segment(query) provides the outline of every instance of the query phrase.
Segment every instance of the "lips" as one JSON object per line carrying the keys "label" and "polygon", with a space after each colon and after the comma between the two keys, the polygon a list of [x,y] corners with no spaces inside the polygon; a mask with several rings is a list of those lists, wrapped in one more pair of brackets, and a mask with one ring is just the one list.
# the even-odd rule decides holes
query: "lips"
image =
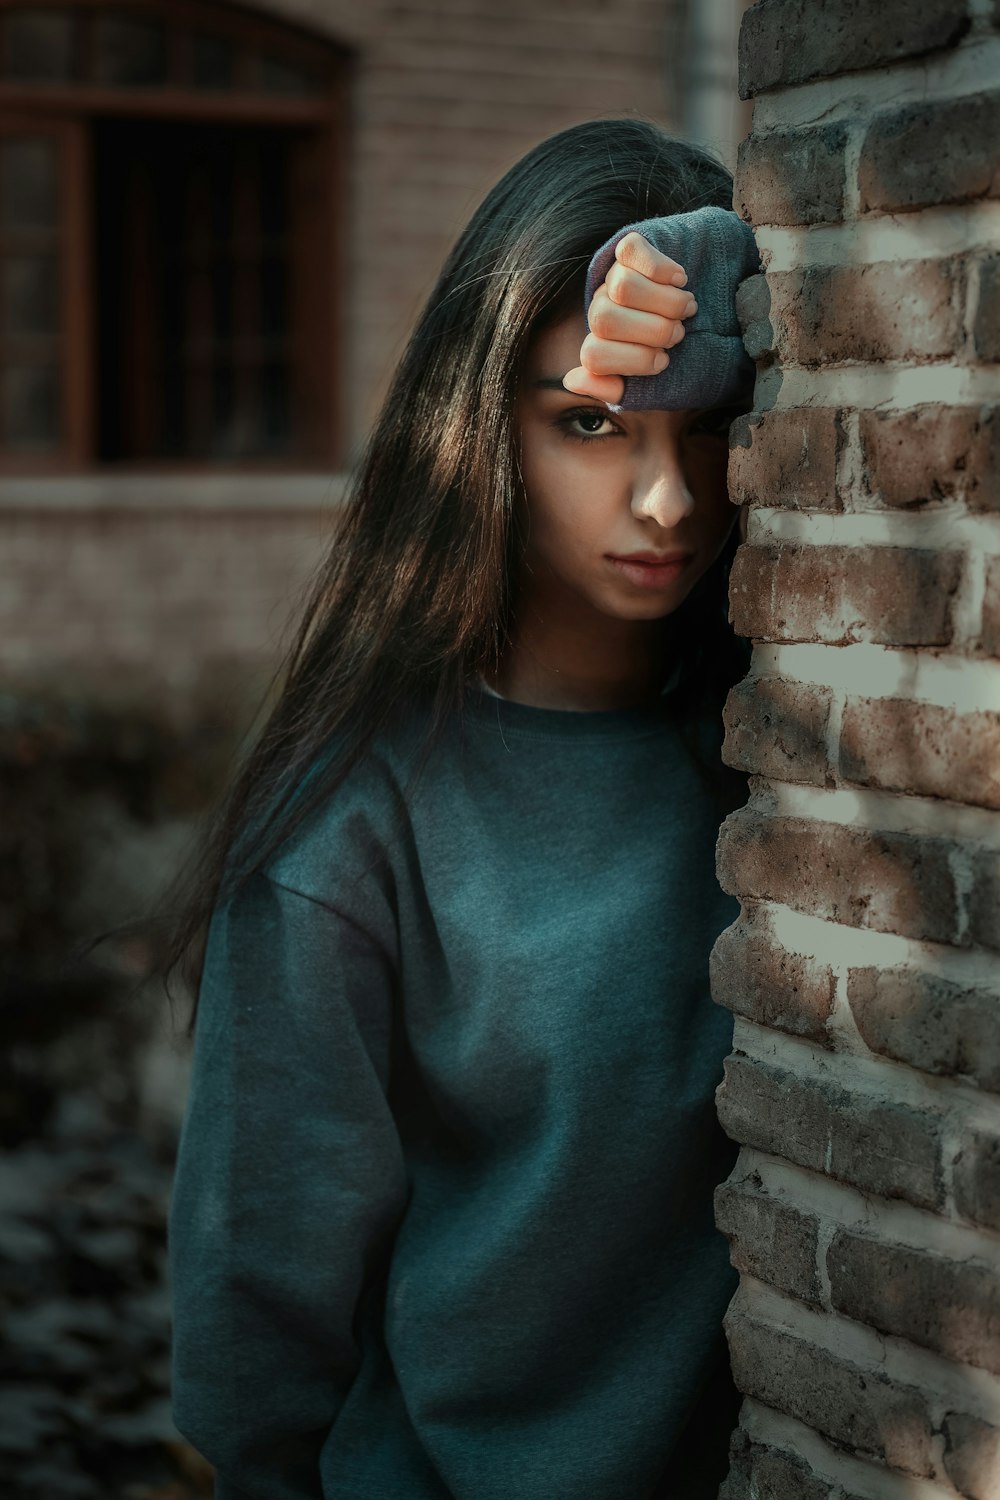
{"label": "lips", "polygon": [[662,566],[685,561],[693,555],[688,551],[676,551],[660,554],[650,551],[643,551],[625,555],[610,555],[615,562],[648,564],[654,566]]}
{"label": "lips", "polygon": [[646,589],[666,588],[676,580],[693,557],[693,553],[676,551],[671,553],[642,552],[619,556],[610,554],[608,560],[613,568],[635,586]]}

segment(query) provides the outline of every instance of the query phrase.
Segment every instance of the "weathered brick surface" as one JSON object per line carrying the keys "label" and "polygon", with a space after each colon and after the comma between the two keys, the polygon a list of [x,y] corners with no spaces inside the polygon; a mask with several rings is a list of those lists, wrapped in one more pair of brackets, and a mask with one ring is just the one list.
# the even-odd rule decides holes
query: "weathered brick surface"
{"label": "weathered brick surface", "polygon": [[722,757],[731,767],[787,781],[825,785],[829,770],[826,736],[831,697],[829,690],[776,677],[746,678],[731,690],[724,708],[725,738]]}
{"label": "weathered brick surface", "polygon": [[928,100],[877,113],[869,127],[862,146],[859,171],[862,210],[900,210],[1000,195],[1000,93],[984,93],[940,100]]}
{"label": "weathered brick surface", "polygon": [[961,923],[960,900],[951,863],[952,846],[944,839],[905,833],[872,831],[815,820],[792,817],[764,817],[747,806],[729,815],[721,826],[717,849],[717,875],[724,889],[742,898],[776,901],[846,925],[946,943],[957,942]]}
{"label": "weathered brick surface", "polygon": [[1000,1092],[1000,975],[995,991],[964,986],[936,975],[907,968],[884,970],[868,967],[849,970],[847,985],[848,1001],[861,1035],[872,1050],[932,1074],[944,1076],[960,1075],[988,1090]]}
{"label": "weathered brick surface", "polygon": [[1000,1372],[1000,1280],[995,1263],[966,1259],[960,1263],[932,1253],[880,1241],[842,1228],[835,1233],[826,1257],[833,1308],[886,1334],[900,1336],[958,1362]]}
{"label": "weathered brick surface", "polygon": [[[917,360],[946,357],[960,351],[964,342],[964,306],[967,258],[957,257],[947,260],[879,262],[868,265],[823,265],[767,275],[770,306],[766,317],[751,317],[744,337],[749,353],[755,359],[773,355],[783,364],[814,366],[850,361]],[[759,313],[752,299],[761,296],[748,277],[742,299]]]}
{"label": "weathered brick surface", "polygon": [[944,1420],[943,1429],[945,1445],[944,1464],[947,1475],[962,1495],[972,1500],[995,1500],[1000,1493],[1000,1428],[968,1414],[959,1412],[948,1412]]}
{"label": "weathered brick surface", "polygon": [[783,543],[743,544],[737,552],[730,577],[730,617],[738,634],[768,641],[819,641],[837,644],[865,641],[889,645],[947,645],[952,637],[952,602],[961,578],[961,558],[959,552],[888,546],[851,547]]}
{"label": "weathered brick surface", "polygon": [[969,900],[969,931],[972,942],[1000,951],[1000,852],[984,848],[974,855],[972,863],[972,888]]}
{"label": "weathered brick surface", "polygon": [[836,487],[836,464],[845,438],[840,412],[831,408],[791,408],[752,412],[734,422],[730,430],[729,489],[731,498],[738,503],[754,502],[767,506],[783,506],[791,509],[832,511],[842,509]]}
{"label": "weathered brick surface", "polygon": [[981,637],[983,651],[995,657],[1000,657],[1000,557],[989,559],[986,570]]}
{"label": "weathered brick surface", "polygon": [[[736,1429],[730,1447],[731,1465],[730,1472],[718,1495],[718,1500],[791,1500],[834,1500],[829,1485],[811,1470],[807,1462],[798,1455],[752,1441],[742,1429]],[[859,1500],[839,1489],[835,1500]]]}
{"label": "weathered brick surface", "polygon": [[954,1196],[956,1209],[961,1216],[973,1223],[1000,1232],[1000,1134],[976,1129],[966,1129],[962,1134],[953,1170]]}
{"label": "weathered brick surface", "polygon": [[962,713],[936,705],[896,698],[878,699],[851,699],[844,705],[837,768],[846,782],[1000,809],[1000,711]]}
{"label": "weathered brick surface", "polygon": [[719,934],[710,957],[711,988],[714,1001],[747,1018],[825,1046],[832,1045],[825,1026],[833,1008],[835,980],[829,966],[806,956],[791,953],[776,941],[754,903],[748,902],[739,920]]}
{"label": "weathered brick surface", "polygon": [[873,8],[867,0],[826,0],[819,15],[812,0],[759,0],[744,17],[740,36],[739,59],[740,96],[746,98],[779,85],[798,83],[844,71],[877,67],[952,45],[964,35],[970,23],[963,0],[924,0],[915,7],[910,0],[887,0]]}
{"label": "weathered brick surface", "polygon": [[801,1420],[833,1441],[903,1473],[923,1477],[933,1475],[932,1421],[926,1398],[917,1388],[893,1383],[881,1370],[860,1367],[804,1340],[731,1308],[725,1318],[734,1378],[743,1393]]}
{"label": "weathered brick surface", "polygon": [[784,225],[838,221],[843,215],[845,184],[844,150],[847,139],[847,125],[839,122],[827,126],[749,136],[740,144],[734,194],[734,209],[756,226],[769,224]]}
{"label": "weathered brick surface", "polygon": [[1000,254],[984,258],[980,266],[980,279],[978,305],[973,325],[973,337],[975,352],[979,359],[990,362],[1000,361]]}
{"label": "weathered brick surface", "polygon": [[811,1305],[820,1306],[820,1288],[817,1264],[818,1225],[815,1217],[775,1198],[748,1180],[735,1181],[731,1178],[715,1190],[715,1224],[729,1238],[731,1262],[735,1268]]}
{"label": "weathered brick surface", "polygon": [[896,1103],[886,1102],[818,1078],[806,1080],[782,1068],[733,1054],[724,1062],[724,1080],[715,1094],[721,1123],[732,1139],[885,1197],[902,1199],[924,1208],[941,1208],[943,1200],[941,1169],[941,1121],[932,1113]]}
{"label": "weathered brick surface", "polygon": [[993,406],[952,407],[925,404],[906,411],[867,410],[860,413],[860,438],[869,494],[884,506],[908,508],[963,496],[970,509],[980,511],[1000,510],[1000,408]]}

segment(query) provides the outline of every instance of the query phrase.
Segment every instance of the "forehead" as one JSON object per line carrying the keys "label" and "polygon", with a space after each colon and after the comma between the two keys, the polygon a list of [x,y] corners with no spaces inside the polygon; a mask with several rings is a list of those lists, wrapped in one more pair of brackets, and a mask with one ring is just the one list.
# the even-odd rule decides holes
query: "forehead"
{"label": "forehead", "polygon": [[546,326],[536,334],[529,348],[525,372],[528,379],[533,380],[546,376],[557,375],[561,376],[579,365],[580,348],[588,332],[585,314],[581,311],[564,317],[557,322]]}

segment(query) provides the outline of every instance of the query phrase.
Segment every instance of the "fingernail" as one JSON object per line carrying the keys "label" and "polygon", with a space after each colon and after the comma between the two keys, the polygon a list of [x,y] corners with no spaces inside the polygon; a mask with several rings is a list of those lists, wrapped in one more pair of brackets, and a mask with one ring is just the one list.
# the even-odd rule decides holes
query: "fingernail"
{"label": "fingernail", "polygon": [[672,279],[672,284],[679,287],[687,286],[688,276],[682,271],[675,274]]}
{"label": "fingernail", "polygon": [[698,312],[699,306],[697,300],[692,297],[689,306],[689,311],[688,315],[692,316]]}
{"label": "fingernail", "polygon": [[668,347],[672,347],[681,341],[685,335],[685,331],[683,323],[677,323],[670,339]]}
{"label": "fingernail", "polygon": [[653,360],[653,367],[654,373],[660,373],[669,364],[669,357],[665,351],[661,350],[656,353]]}

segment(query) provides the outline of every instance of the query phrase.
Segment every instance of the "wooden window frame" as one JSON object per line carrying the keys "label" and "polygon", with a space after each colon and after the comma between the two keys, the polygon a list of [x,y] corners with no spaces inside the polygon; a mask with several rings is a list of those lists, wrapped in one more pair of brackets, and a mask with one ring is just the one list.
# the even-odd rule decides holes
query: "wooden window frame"
{"label": "wooden window frame", "polygon": [[[310,67],[321,76],[326,92],[314,97],[288,97],[262,91],[231,93],[156,85],[137,87],[0,81],[0,130],[54,135],[60,142],[64,187],[61,203],[63,243],[61,337],[66,339],[61,400],[64,441],[58,454],[0,454],[0,473],[26,477],[84,472],[186,474],[299,472],[343,467],[344,425],[338,352],[342,346],[342,295],[347,263],[338,208],[346,202],[349,51],[298,33],[293,26],[236,10],[221,0],[122,0],[122,9],[159,17],[169,29],[197,26],[254,50],[278,46],[283,57]],[[301,203],[305,178],[316,209],[308,225],[293,228],[290,260],[292,357],[290,363],[292,409],[300,412],[305,453],[278,460],[97,462],[97,414],[93,394],[95,359],[92,246],[94,240],[91,126],[96,118],[138,118],[310,129],[297,154],[290,198]],[[94,12],[108,9],[109,0],[61,0],[62,8]],[[0,13],[24,7],[24,0],[0,0]]]}

